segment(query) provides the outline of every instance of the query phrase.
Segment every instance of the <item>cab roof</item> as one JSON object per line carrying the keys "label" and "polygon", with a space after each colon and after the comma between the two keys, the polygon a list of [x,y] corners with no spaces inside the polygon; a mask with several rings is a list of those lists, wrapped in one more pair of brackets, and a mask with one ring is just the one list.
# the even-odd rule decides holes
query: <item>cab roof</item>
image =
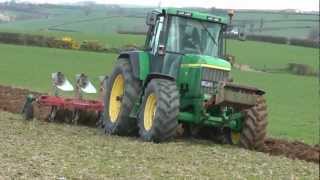
{"label": "cab roof", "polygon": [[206,21],[219,23],[223,24],[227,24],[227,18],[225,17],[215,15],[207,13],[203,13],[195,11],[192,11],[175,8],[165,8],[161,11],[164,12],[168,14],[173,15],[185,17],[195,19],[202,20]]}

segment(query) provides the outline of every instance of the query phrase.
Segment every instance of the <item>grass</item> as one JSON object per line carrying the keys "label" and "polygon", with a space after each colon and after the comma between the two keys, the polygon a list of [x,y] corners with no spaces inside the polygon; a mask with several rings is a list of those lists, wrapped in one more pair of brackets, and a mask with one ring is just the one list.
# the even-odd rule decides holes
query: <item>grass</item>
{"label": "grass", "polygon": [[1,52],[0,67],[0,81],[2,84],[6,84],[14,86],[29,88],[34,90],[47,92],[51,90],[51,73],[59,71],[63,72],[72,81],[74,80],[75,74],[86,73],[93,81],[98,88],[99,82],[99,76],[108,74],[112,69],[114,61],[118,55],[114,54],[108,54],[78,51],[32,47],[5,45],[0,45]]}
{"label": "grass", "polygon": [[295,179],[318,179],[319,169],[317,164],[296,160],[291,160],[284,157],[276,157],[261,153],[249,151],[226,145],[217,145],[210,142],[197,140],[178,140],[174,142],[163,144],[144,143],[135,138],[107,136],[93,128],[72,126],[64,124],[50,124],[38,121],[24,122],[19,115],[13,115],[8,113],[0,112],[0,137],[1,141],[0,152],[0,179],[55,179],[59,178],[74,179],[213,179],[267,179],[285,179],[289,177]]}
{"label": "grass", "polygon": [[229,53],[236,56],[236,62],[243,64],[247,64],[253,67],[258,69],[269,68],[282,68],[286,67],[288,63],[294,63],[305,64],[310,66],[319,71],[318,69],[319,65],[318,56],[319,58],[319,50],[315,48],[310,48],[295,46],[283,45],[268,43],[248,41],[243,42],[243,41],[230,40],[228,44],[228,49]]}

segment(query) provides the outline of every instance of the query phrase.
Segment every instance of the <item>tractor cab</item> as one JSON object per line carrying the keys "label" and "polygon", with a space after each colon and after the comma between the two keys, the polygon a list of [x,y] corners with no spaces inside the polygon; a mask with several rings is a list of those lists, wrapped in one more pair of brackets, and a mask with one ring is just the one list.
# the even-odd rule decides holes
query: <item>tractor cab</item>
{"label": "tractor cab", "polygon": [[[173,76],[177,79],[179,66],[186,63],[191,64],[183,60],[191,58],[188,57],[192,57],[198,61],[191,63],[198,64],[200,63],[205,64],[222,64],[229,67],[227,62],[221,59],[224,55],[224,47],[223,32],[226,28],[227,24],[225,18],[203,13],[184,11],[171,8],[160,11],[153,11],[147,15],[146,23],[149,27],[148,33],[145,45],[145,47],[155,61],[153,62],[151,67],[152,71]],[[201,62],[205,59],[210,61]]]}

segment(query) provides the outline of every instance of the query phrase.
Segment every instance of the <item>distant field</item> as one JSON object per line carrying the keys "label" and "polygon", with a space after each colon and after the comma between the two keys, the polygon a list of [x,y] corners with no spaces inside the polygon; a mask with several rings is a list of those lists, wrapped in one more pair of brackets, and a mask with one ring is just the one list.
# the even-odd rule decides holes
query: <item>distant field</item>
{"label": "distant field", "polygon": [[[249,30],[249,24],[254,22],[254,28],[260,28],[260,21],[262,18],[264,22],[263,25],[264,28],[284,28],[277,30],[265,30],[261,32],[254,32],[257,34],[276,36],[280,36],[296,38],[306,38],[309,34],[311,28],[305,28],[301,29],[297,28],[291,28],[287,29],[286,27],[300,27],[307,26],[316,27],[320,25],[316,22],[319,21],[319,16],[315,15],[301,14],[287,14],[283,13],[281,14],[261,12],[236,12],[234,19],[235,21],[240,20],[246,20],[248,23],[246,28]],[[275,21],[274,23],[269,21]],[[282,22],[276,22],[278,20]],[[300,21],[305,20],[307,21]]]}
{"label": "distant field", "polygon": [[[0,31],[22,31],[31,33],[38,32],[42,29],[46,29],[53,26],[57,27],[61,29],[66,29],[78,31],[84,34],[103,34],[114,33],[118,28],[125,29],[145,29],[145,18],[136,18],[132,16],[142,17],[146,15],[146,12],[152,9],[134,9],[128,9],[116,10],[103,7],[95,7],[87,17],[84,10],[78,7],[72,8],[67,8],[62,6],[58,7],[44,8],[39,8],[39,11],[49,13],[48,19],[46,18],[26,20],[0,24]],[[261,12],[246,12],[236,11],[234,18],[236,24],[242,24],[244,21],[246,25],[246,30],[249,30],[250,24],[254,24],[254,28],[260,28],[260,19],[264,20],[263,27],[268,28],[280,27],[285,29],[275,30],[265,30],[261,32],[256,32],[254,33],[267,35],[304,38],[308,36],[311,28],[303,28],[305,29],[294,28],[286,29],[286,27],[290,27],[297,26],[302,27],[306,26],[311,27],[317,27],[318,25],[317,20],[319,20],[319,15],[291,14],[287,15],[282,13],[276,14]],[[10,15],[21,14],[20,12],[10,11]],[[283,22],[269,22],[272,20],[280,20]],[[217,14],[226,16],[226,13],[219,12]],[[128,16],[128,15],[132,17],[112,17],[115,16]],[[77,22],[79,21],[88,20],[81,22]]]}
{"label": "distant field", "polygon": [[308,48],[295,46],[283,45],[268,43],[248,41],[243,42],[243,41],[230,40],[228,44],[228,52],[236,56],[236,61],[243,64],[247,64],[253,67],[258,69],[269,68],[285,68],[288,63],[296,63],[305,64],[310,66],[317,70],[319,66],[319,50],[315,48]]}
{"label": "distant field", "polygon": [[67,50],[31,47],[4,45],[0,44],[0,50],[1,54],[0,61],[0,80],[1,84],[6,84],[21,87],[30,88],[39,91],[43,91],[47,92],[51,90],[51,73],[59,71],[64,72],[73,82],[75,74],[83,72],[90,76],[94,80],[95,85],[99,85],[98,76],[104,75],[110,72],[113,66],[114,61],[116,58],[116,54],[108,54],[87,52],[83,52]]}
{"label": "distant field", "polygon": [[[319,124],[317,117],[319,113],[317,108],[318,102],[316,98],[317,90],[317,79],[314,77],[304,77],[286,74],[272,74],[234,71],[233,76],[236,82],[240,82],[243,84],[254,85],[267,91],[267,99],[269,107],[269,131],[271,136],[303,140],[308,143],[313,144],[319,142],[318,130]],[[93,80],[94,84],[98,87],[98,76],[110,73],[117,54],[106,54],[65,50],[6,45],[0,45],[1,56],[0,63],[0,83],[10,85],[29,88],[35,90],[46,92],[51,91],[50,73],[58,71],[65,72],[68,77],[73,80],[75,74],[82,72],[87,73]],[[242,57],[239,61],[255,65],[267,61],[254,61],[265,54],[272,54],[288,47],[267,45],[270,53],[254,53],[247,55],[253,43],[242,42],[241,47],[245,50],[241,51],[234,51],[236,56]],[[276,60],[269,62],[274,66],[281,64],[286,64],[286,61],[282,62],[282,58],[280,58],[281,63]],[[232,44],[239,42],[231,42],[229,46],[235,46]],[[317,57],[311,57],[310,62]],[[291,53],[287,53],[282,55],[288,59],[285,55]]]}

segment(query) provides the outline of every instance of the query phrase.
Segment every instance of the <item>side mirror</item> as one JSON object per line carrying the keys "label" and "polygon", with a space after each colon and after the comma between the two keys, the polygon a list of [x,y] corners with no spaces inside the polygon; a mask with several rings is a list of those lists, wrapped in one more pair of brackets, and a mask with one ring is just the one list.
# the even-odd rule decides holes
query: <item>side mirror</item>
{"label": "side mirror", "polygon": [[147,15],[146,21],[146,25],[151,26],[149,25],[153,26],[156,25],[157,15],[152,13],[153,12],[149,12]]}

